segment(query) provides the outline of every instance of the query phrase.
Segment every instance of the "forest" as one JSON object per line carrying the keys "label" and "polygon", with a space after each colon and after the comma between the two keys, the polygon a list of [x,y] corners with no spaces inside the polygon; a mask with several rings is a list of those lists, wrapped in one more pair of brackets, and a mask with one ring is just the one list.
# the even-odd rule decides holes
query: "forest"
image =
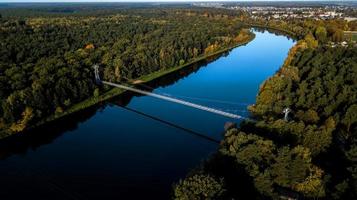
{"label": "forest", "polygon": [[0,138],[15,133],[25,130],[50,116],[58,115],[80,102],[94,96],[98,97],[108,89],[94,85],[92,65],[98,64],[102,72],[102,78],[108,81],[119,82],[138,79],[142,76],[161,71],[193,61],[198,58],[249,40],[253,35],[247,30],[243,29],[231,13],[213,9],[194,9],[172,8],[154,9],[150,8],[112,9],[104,9],[68,8],[72,12],[66,12],[56,7],[50,10],[41,10],[19,8],[0,10],[2,14],[0,20],[0,87]]}
{"label": "forest", "polygon": [[[262,84],[255,104],[249,107],[253,120],[245,120],[238,126],[228,126],[218,152],[194,170],[184,179],[175,184],[173,192],[173,199],[326,199],[357,199],[357,193],[357,48],[353,45],[332,47],[329,43],[336,40],[336,33],[332,34],[327,30],[336,22],[330,21],[311,23],[313,27],[304,29],[305,33],[295,32],[300,39],[290,51],[282,67],[277,73]],[[290,111],[285,119],[284,111],[287,107]]]}
{"label": "forest", "polygon": [[[16,133],[22,132],[51,116],[58,116],[71,108],[92,97],[98,97],[108,91],[108,88],[96,85],[92,67],[96,64],[100,65],[102,78],[108,81],[121,82],[140,80],[143,76],[181,66],[218,51],[250,40],[253,36],[247,28],[254,27],[269,28],[282,31],[298,40],[278,72],[262,84],[255,105],[249,106],[253,120],[244,121],[238,126],[230,126],[225,132],[218,151],[200,166],[174,185],[172,195],[174,199],[278,199],[282,198],[307,199],[357,199],[357,50],[354,45],[331,47],[332,42],[337,43],[346,40],[343,31],[356,30],[356,23],[339,20],[315,20],[309,19],[288,21],[253,19],[243,13],[220,9],[200,8],[178,8],[173,6],[166,8],[140,8],[111,9],[107,8],[89,9],[85,7],[57,7],[49,9],[39,8],[18,8],[0,9],[0,138]],[[289,108],[288,118],[284,119],[284,108]]]}

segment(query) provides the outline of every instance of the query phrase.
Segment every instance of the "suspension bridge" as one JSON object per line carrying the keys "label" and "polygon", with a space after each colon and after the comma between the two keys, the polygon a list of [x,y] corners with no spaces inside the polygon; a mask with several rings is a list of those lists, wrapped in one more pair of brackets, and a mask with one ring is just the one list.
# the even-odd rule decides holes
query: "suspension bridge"
{"label": "suspension bridge", "polygon": [[119,88],[137,93],[149,96],[160,99],[179,104],[197,109],[205,111],[216,114],[230,118],[237,119],[242,119],[245,118],[239,115],[212,108],[194,103],[193,103],[180,99],[169,96],[158,94],[140,89],[129,86],[124,85],[122,84],[109,82],[107,81],[103,81],[100,79],[98,65],[94,66],[95,77],[96,83],[100,83],[111,86]]}

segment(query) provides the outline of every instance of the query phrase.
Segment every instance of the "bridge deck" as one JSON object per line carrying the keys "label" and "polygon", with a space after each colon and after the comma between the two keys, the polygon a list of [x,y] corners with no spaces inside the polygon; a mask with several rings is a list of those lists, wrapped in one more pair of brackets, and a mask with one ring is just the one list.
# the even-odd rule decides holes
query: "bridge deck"
{"label": "bridge deck", "polygon": [[102,81],[102,83],[108,85],[120,88],[149,96],[150,96],[161,99],[176,103],[187,106],[206,111],[220,115],[227,117],[236,119],[240,119],[243,118],[242,116],[226,112],[208,107],[189,102],[182,100],[166,96],[157,94],[150,92],[131,87],[120,84],[113,83],[105,81]]}

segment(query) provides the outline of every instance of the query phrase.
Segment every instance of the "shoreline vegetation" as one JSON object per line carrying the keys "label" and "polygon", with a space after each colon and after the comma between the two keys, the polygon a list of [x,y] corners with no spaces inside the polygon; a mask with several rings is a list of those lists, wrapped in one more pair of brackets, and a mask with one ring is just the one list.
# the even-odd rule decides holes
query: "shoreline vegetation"
{"label": "shoreline vegetation", "polygon": [[[327,21],[323,23],[311,24],[300,32],[293,35],[299,39],[289,52],[282,65],[274,75],[266,79],[261,85],[255,103],[248,108],[256,121],[244,121],[237,126],[233,125],[226,129],[218,150],[173,187],[173,199],[198,199],[203,196],[212,199],[314,199],[318,198],[335,199],[354,199],[357,193],[356,164],[357,153],[356,124],[357,103],[356,98],[356,49],[354,44],[331,46],[331,42],[342,43],[341,30],[335,27],[334,21]],[[291,32],[277,29],[273,27],[251,23],[250,26],[281,31],[287,33]],[[284,117],[284,112],[288,112],[287,116]]]}
{"label": "shoreline vegetation", "polygon": [[[31,130],[38,127],[57,120],[63,118],[80,111],[91,107],[103,102],[107,101],[112,98],[116,97],[126,92],[125,90],[117,88],[112,88],[97,96],[93,96],[86,99],[73,105],[67,109],[63,110],[62,112],[58,112],[47,117],[34,124],[27,127],[22,131],[18,132],[13,132],[9,130],[9,128],[0,131],[0,140],[12,135],[17,134],[21,134],[22,132]],[[249,32],[249,36],[246,41],[239,42],[231,46],[220,49],[214,52],[203,55],[184,64],[174,67],[166,69],[162,69],[146,75],[144,75],[133,80],[131,80],[133,85],[143,83],[147,83],[161,77],[166,75],[172,73],[206,59],[223,53],[231,50],[238,47],[243,46],[254,40],[255,36],[250,30]],[[249,28],[256,28],[261,29],[281,32],[287,36],[297,39],[299,36],[290,31],[284,29],[280,29],[272,26],[255,23],[246,22],[237,20],[237,22]]]}
{"label": "shoreline vegetation", "polygon": [[271,26],[258,24],[254,23],[249,23],[242,21],[241,22],[242,24],[248,27],[253,28],[257,28],[267,30],[277,31],[283,33],[287,36],[288,36],[297,40],[299,39],[299,35],[293,32],[288,30],[275,27]]}
{"label": "shoreline vegetation", "polygon": [[129,14],[125,11],[111,15],[95,14],[102,17],[75,17],[33,18],[29,20],[15,19],[0,19],[4,43],[1,54],[0,73],[4,74],[0,80],[2,100],[0,126],[9,130],[6,134],[0,132],[0,138],[24,131],[70,115],[110,99],[126,92],[117,88],[98,87],[94,84],[92,66],[98,62],[103,70],[103,80],[114,82],[128,80],[133,84],[147,83],[193,64],[250,42],[255,37],[246,27],[275,31],[297,40],[277,72],[262,83],[256,98],[256,103],[248,107],[254,121],[243,121],[237,126],[233,124],[225,127],[224,136],[215,153],[173,186],[173,199],[181,199],[357,199],[357,66],[356,62],[357,54],[356,43],[346,40],[345,31],[354,25],[339,19],[326,20],[304,19],[268,20],[263,17],[253,18],[243,13],[232,13],[226,10],[214,9],[209,10],[204,9],[171,9],[164,12],[155,10],[131,10]]}
{"label": "shoreline vegetation", "polygon": [[[231,50],[238,47],[243,46],[254,40],[255,36],[254,34],[251,34],[247,41],[242,42],[234,45],[230,47],[227,47],[207,55],[204,55],[187,63],[171,68],[154,72],[150,74],[140,77],[133,81],[132,85],[138,84],[147,83],[155,80],[156,79],[169,74],[190,66],[196,63],[209,58],[223,53]],[[119,88],[113,88],[108,91],[102,94],[97,97],[92,97],[86,100],[81,102],[74,105],[69,109],[60,114],[54,115],[49,117],[43,121],[31,128],[34,128],[43,124],[49,122],[53,121],[79,111],[90,107],[118,96],[126,92],[127,91]]]}
{"label": "shoreline vegetation", "polygon": [[[119,88],[112,88],[96,97],[94,96],[87,99],[81,102],[75,104],[61,113],[57,113],[50,116],[46,118],[31,126],[27,127],[24,131],[27,131],[38,127],[62,118],[70,116],[70,115],[83,110],[91,107],[123,94],[127,91]],[[147,83],[155,80],[156,79],[190,66],[196,63],[217,55],[227,52],[233,49],[238,47],[243,46],[254,40],[255,36],[256,35],[249,31],[249,37],[245,41],[239,42],[231,46],[220,49],[214,52],[210,53],[206,55],[203,55],[193,60],[181,65],[175,67],[157,71],[150,74],[139,77],[132,81],[132,85],[143,83]],[[22,131],[17,133],[12,133],[5,129],[0,135],[0,140],[12,135],[17,134],[21,134]]]}
{"label": "shoreline vegetation", "polygon": [[8,11],[4,17],[0,17],[0,37],[2,41],[0,51],[0,138],[15,133],[19,133],[78,111],[122,93],[119,89],[110,90],[107,86],[100,87],[94,83],[93,66],[99,64],[102,79],[111,82],[123,82],[128,80],[133,83],[146,82],[232,48],[249,40],[250,32],[238,21],[237,17],[240,13],[208,8],[203,9],[195,8],[190,9],[182,8],[165,8],[158,10],[153,8],[121,10],[104,9],[83,11],[81,6],[78,13],[66,13],[59,15],[49,15],[53,12],[45,9],[35,13],[25,10],[23,15],[19,16],[16,9]]}

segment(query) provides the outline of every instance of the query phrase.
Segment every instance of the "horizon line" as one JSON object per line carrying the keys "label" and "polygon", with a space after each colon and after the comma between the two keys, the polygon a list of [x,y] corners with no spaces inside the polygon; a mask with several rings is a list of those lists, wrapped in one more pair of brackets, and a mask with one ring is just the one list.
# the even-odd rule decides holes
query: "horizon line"
{"label": "horizon line", "polygon": [[46,0],[32,0],[28,1],[18,0],[20,1],[14,0],[6,0],[4,1],[0,0],[0,3],[117,3],[138,2],[146,2],[150,3],[169,2],[173,3],[178,2],[182,2],[191,3],[200,2],[221,3],[243,2],[285,2],[289,3],[294,2],[337,2],[335,3],[342,2],[356,2],[353,0],[292,0],[294,1],[286,0],[191,0],[158,0],[160,1],[152,0],[60,0],[56,1]]}

